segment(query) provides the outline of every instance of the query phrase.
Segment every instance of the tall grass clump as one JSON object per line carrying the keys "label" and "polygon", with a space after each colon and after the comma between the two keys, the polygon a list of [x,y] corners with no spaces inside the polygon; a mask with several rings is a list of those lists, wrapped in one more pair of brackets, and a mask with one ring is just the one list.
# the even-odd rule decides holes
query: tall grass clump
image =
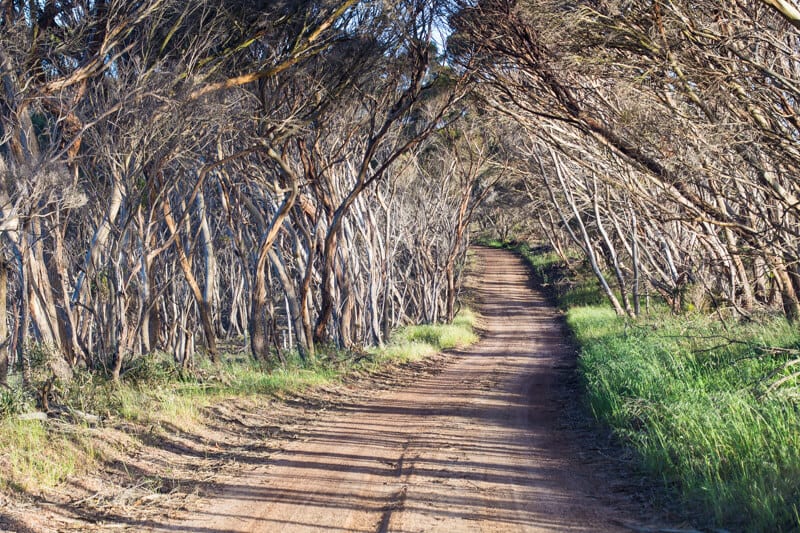
{"label": "tall grass clump", "polygon": [[34,420],[21,420],[11,417],[0,421],[0,457],[0,489],[10,489],[20,491],[35,491],[44,487],[53,487],[67,479],[70,475],[89,467],[96,457],[90,439],[78,431],[53,431],[40,421]]}
{"label": "tall grass clump", "polygon": [[478,338],[474,331],[476,316],[470,309],[462,309],[455,318],[451,324],[434,324],[412,325],[400,328],[393,333],[390,340],[385,346],[371,349],[371,353],[380,359],[401,362],[417,361],[441,351],[451,349],[464,347],[477,342]]}
{"label": "tall grass clump", "polygon": [[679,493],[685,505],[695,512],[710,516],[714,523],[749,531],[794,531],[800,528],[800,405],[796,388],[768,389],[780,374],[779,370],[800,341],[800,335],[781,318],[758,324],[724,326],[706,316],[676,317],[666,314],[638,323],[626,323],[605,306],[575,307],[568,312],[568,323],[580,347],[579,369],[585,383],[589,404],[595,415],[637,450],[645,467]]}

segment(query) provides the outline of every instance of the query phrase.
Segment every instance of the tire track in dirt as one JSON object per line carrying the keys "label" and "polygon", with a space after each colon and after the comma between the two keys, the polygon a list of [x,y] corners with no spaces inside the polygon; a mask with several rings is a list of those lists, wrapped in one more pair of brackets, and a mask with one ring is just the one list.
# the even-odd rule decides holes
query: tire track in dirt
{"label": "tire track in dirt", "polygon": [[480,248],[476,251],[483,270],[478,293],[485,334],[481,342],[455,356],[454,361],[439,374],[426,376],[406,388],[381,391],[339,404],[337,408],[297,432],[295,440],[246,474],[221,485],[206,506],[186,523],[159,526],[151,531],[243,532],[298,531],[402,532],[623,531],[632,507],[628,497],[616,495],[605,486],[607,477],[594,475],[598,465],[584,462],[572,432],[564,423],[564,376],[573,371],[574,362],[559,315],[530,284],[528,270],[521,260],[510,252]]}

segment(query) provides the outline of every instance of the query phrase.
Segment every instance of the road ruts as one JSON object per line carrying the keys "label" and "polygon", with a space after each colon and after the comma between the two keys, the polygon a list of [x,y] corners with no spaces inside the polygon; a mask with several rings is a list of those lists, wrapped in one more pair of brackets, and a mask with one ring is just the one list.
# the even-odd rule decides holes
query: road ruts
{"label": "road ruts", "polygon": [[563,375],[571,356],[557,312],[530,286],[528,270],[518,257],[507,251],[478,248],[477,254],[482,270],[479,294],[483,339],[458,355],[440,374],[427,376],[407,388],[377,392],[363,400],[343,405],[304,428],[279,452],[253,468],[250,473],[222,486],[204,508],[187,522],[159,527],[152,531],[253,532],[347,531],[352,532],[485,532],[550,531],[595,532],[624,531],[624,513],[610,502],[601,481],[578,458],[568,429],[560,422],[563,406]]}

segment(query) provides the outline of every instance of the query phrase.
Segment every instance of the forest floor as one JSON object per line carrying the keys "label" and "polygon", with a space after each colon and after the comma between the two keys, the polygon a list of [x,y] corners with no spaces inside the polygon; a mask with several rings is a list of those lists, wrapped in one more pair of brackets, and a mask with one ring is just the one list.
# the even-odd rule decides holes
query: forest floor
{"label": "forest floor", "polygon": [[350,379],[343,384],[299,396],[268,400],[231,400],[207,409],[203,426],[187,432],[178,427],[135,429],[135,439],[120,427],[109,433],[115,440],[102,453],[108,468],[24,501],[0,501],[0,531],[150,531],[154,532],[385,531],[625,531],[652,532],[681,530],[653,513],[652,496],[657,489],[633,468],[607,435],[600,434],[580,405],[574,350],[569,343],[561,315],[532,286],[528,269],[518,257],[508,251],[479,248],[477,254],[483,272],[476,290],[481,316],[482,341],[469,348]]}

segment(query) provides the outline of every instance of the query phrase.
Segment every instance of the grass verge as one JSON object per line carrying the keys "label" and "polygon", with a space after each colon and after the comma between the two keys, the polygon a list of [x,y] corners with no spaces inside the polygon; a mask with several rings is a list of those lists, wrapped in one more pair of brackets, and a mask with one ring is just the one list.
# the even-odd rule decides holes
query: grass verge
{"label": "grass verge", "polygon": [[96,454],[90,440],[84,432],[61,425],[54,427],[37,420],[19,420],[14,417],[0,421],[0,450],[4,450],[0,458],[0,490],[10,489],[19,492],[36,492],[42,487],[51,487],[63,482],[70,476],[92,466],[96,459]]}
{"label": "grass verge", "polygon": [[[90,427],[86,420],[99,416],[109,425],[134,423],[144,427],[165,426],[188,432],[203,421],[206,407],[232,398],[277,397],[300,393],[304,390],[334,384],[357,372],[377,372],[391,365],[419,360],[444,350],[465,346],[478,340],[474,333],[475,315],[466,309],[450,324],[410,326],[396,330],[387,345],[358,354],[326,349],[313,363],[303,362],[299,357],[288,355],[282,363],[269,367],[259,364],[244,354],[228,354],[220,366],[204,364],[188,372],[181,370],[166,353],[134,360],[123,374],[121,382],[114,383],[87,372],[78,372],[72,383],[54,388],[51,403],[58,406],[61,417],[43,421],[18,419],[18,413],[32,409],[32,397],[6,398],[0,422],[0,490],[33,493],[59,485],[69,477],[92,469],[102,458],[98,447],[92,446],[93,439],[102,437],[102,433]],[[78,424],[70,414],[77,414]]]}
{"label": "grass verge", "polygon": [[667,498],[677,498],[689,516],[702,517],[708,527],[727,527],[739,531],[800,531],[800,381],[790,377],[800,358],[800,332],[781,318],[766,318],[756,323],[725,323],[705,315],[673,316],[661,308],[636,321],[619,318],[607,304],[591,304],[591,281],[578,277],[568,282],[547,277],[566,273],[553,255],[522,251],[531,262],[539,279],[560,289],[553,292],[561,307],[567,310],[567,322],[580,349],[579,366],[588,404],[595,416],[638,453],[641,466],[655,478],[663,481]]}
{"label": "grass verge", "polygon": [[706,316],[676,317],[665,314],[633,325],[618,318],[610,308],[595,306],[570,309],[567,320],[582,350],[578,365],[586,386],[589,404],[595,415],[638,451],[645,468],[679,493],[685,506],[694,512],[709,515],[716,524],[748,531],[797,531],[800,527],[800,405],[797,386],[769,390],[782,373],[778,371],[800,344],[799,334],[781,318],[757,324],[723,326]]}
{"label": "grass verge", "polygon": [[451,324],[431,324],[407,326],[396,331],[389,342],[383,347],[372,348],[370,351],[377,361],[407,362],[420,360],[443,350],[465,347],[478,341],[478,337],[474,332],[476,317],[472,311],[466,309],[461,311]]}

